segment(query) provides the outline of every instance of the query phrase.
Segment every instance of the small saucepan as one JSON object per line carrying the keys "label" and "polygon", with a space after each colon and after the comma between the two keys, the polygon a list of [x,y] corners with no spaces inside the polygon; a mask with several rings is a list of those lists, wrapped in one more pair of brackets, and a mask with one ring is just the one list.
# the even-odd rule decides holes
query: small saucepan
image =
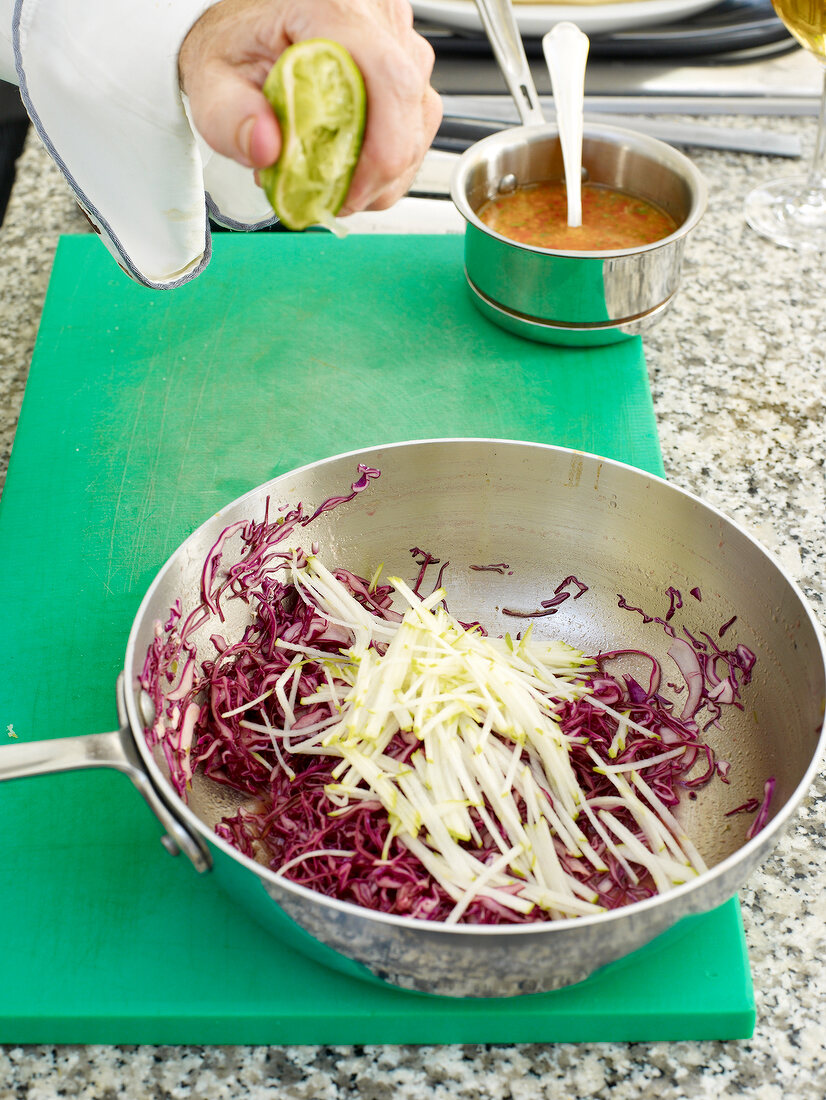
{"label": "small saucepan", "polygon": [[558,127],[545,124],[530,71],[509,3],[486,0],[479,4],[489,38],[523,123],[480,140],[463,152],[451,181],[451,197],[465,220],[465,273],[475,304],[485,316],[502,327],[536,341],[573,346],[612,344],[643,332],[662,316],[678,292],[686,240],[703,216],[707,203],[707,187],[702,175],[688,157],[666,143],[628,129],[585,122],[582,146],[583,179],[638,196],[658,206],[673,218],[677,229],[662,239],[640,247],[600,251],[561,251],[521,244],[495,232],[478,215],[483,204],[518,187],[564,178],[564,162]]}

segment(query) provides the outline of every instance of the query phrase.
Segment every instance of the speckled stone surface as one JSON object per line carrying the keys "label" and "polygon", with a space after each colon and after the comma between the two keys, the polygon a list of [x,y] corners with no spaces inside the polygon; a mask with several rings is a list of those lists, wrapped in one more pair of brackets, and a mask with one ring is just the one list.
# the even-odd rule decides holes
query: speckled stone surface
{"label": "speckled stone surface", "polygon": [[[62,1095],[83,1100],[144,1097],[160,1100],[343,1100],[354,1096],[366,1100],[529,1100],[678,1100],[738,1098],[753,1100],[822,1100],[826,1093],[826,866],[823,850],[826,818],[826,784],[821,776],[795,823],[765,866],[753,875],[741,896],[757,1001],[757,1025],[752,1039],[733,1042],[424,1047],[0,1047],[0,1100],[45,1100]],[[776,553],[826,624],[826,257],[794,255],[754,235],[742,221],[742,199],[754,183],[797,168],[792,162],[745,155],[691,151],[712,188],[708,213],[688,247],[682,288],[673,309],[644,339],[667,476],[731,515]],[[0,463],[5,469],[58,233],[87,230],[60,177],[33,137],[29,139],[0,240]],[[716,119],[717,124],[729,122],[801,133],[807,152],[814,142],[813,119]]]}

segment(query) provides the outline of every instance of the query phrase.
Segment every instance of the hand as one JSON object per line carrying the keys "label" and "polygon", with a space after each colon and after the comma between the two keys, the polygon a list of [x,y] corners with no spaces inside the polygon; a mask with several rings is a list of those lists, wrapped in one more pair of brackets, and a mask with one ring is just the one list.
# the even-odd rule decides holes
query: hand
{"label": "hand", "polygon": [[362,152],[342,213],[387,208],[405,194],[440,124],[441,100],[430,85],[434,57],[430,45],[412,29],[412,11],[407,0],[220,0],[195,23],[184,41],[179,54],[180,83],[189,100],[193,121],[204,140],[216,151],[254,169],[271,166],[280,154],[281,136],[276,117],[260,89],[272,65],[289,44],[315,36],[333,39],[348,49],[362,73],[367,91],[367,118]]}

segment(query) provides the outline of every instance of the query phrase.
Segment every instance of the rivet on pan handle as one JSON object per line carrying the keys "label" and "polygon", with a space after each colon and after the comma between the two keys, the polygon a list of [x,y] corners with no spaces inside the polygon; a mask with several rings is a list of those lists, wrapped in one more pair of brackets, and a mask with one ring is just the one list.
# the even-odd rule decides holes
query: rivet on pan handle
{"label": "rivet on pan handle", "polygon": [[110,767],[127,775],[144,798],[165,831],[161,842],[172,855],[184,852],[198,872],[208,871],[212,865],[209,849],[199,836],[190,832],[169,808],[156,789],[139,756],[124,712],[122,678],[118,679],[118,707],[120,728],[115,731],[9,745],[0,748],[0,781],[95,767]]}

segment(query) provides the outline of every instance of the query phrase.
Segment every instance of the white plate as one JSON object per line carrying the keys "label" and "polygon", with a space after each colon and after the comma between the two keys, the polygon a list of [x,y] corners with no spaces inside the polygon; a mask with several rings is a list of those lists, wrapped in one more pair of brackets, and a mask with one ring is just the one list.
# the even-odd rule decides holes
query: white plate
{"label": "white plate", "polygon": [[[521,34],[530,37],[541,37],[557,22],[564,20],[574,21],[585,34],[602,34],[672,22],[716,6],[721,0],[628,0],[628,2],[579,5],[566,3],[530,4],[513,3],[513,7]],[[456,30],[481,31],[482,27],[475,0],[411,0],[416,19]]]}

